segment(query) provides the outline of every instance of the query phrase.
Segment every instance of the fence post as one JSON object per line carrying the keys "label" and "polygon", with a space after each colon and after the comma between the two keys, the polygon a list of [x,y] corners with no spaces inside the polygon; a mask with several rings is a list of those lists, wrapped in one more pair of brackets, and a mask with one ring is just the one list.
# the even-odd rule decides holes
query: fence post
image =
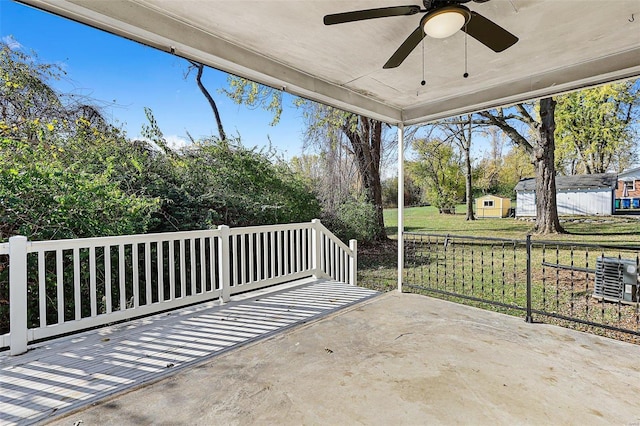
{"label": "fence post", "polygon": [[231,290],[231,280],[230,265],[231,261],[230,246],[230,228],[226,225],[222,225],[218,226],[219,233],[218,250],[218,256],[220,271],[220,278],[221,294],[220,299],[222,305],[230,300]]}
{"label": "fence post", "polygon": [[356,286],[357,284],[357,240],[351,239],[349,242],[349,247],[353,254],[349,258],[349,274],[350,272],[349,280],[349,284]]}
{"label": "fence post", "polygon": [[531,274],[532,274],[531,267],[531,235],[526,235],[526,274],[527,274],[526,281],[526,316],[525,321],[528,323],[533,323],[532,311],[532,307]]}
{"label": "fence post", "polygon": [[27,352],[27,238],[23,236],[14,236],[9,239],[9,289],[10,311],[10,355],[19,355]]}
{"label": "fence post", "polygon": [[318,219],[312,219],[312,256],[313,266],[312,264],[314,278],[318,278],[322,275],[321,272],[321,238],[322,238],[320,229],[321,221]]}

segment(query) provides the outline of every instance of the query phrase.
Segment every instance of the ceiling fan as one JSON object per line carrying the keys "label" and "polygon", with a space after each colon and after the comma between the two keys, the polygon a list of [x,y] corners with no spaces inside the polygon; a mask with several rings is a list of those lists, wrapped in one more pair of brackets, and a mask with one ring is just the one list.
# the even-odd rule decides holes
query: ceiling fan
{"label": "ceiling fan", "polygon": [[[501,52],[517,42],[518,38],[494,22],[462,5],[472,0],[423,0],[424,9],[417,5],[396,6],[362,10],[325,15],[323,24],[330,25],[372,19],[396,16],[405,16],[424,13],[419,25],[407,38],[384,65],[385,69],[398,67],[414,49],[426,35],[435,38],[446,38],[461,30],[496,52]],[[477,3],[483,3],[490,0],[473,0]]]}

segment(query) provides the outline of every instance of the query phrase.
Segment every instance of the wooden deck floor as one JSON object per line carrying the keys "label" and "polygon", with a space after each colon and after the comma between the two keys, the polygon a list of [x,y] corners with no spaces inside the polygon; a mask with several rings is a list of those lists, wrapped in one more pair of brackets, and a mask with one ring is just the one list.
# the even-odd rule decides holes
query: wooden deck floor
{"label": "wooden deck floor", "polygon": [[238,298],[223,306],[211,302],[62,338],[34,346],[24,355],[12,357],[6,352],[0,354],[0,424],[31,424],[81,407],[114,394],[166,376],[180,369],[206,360],[227,351],[328,314],[379,294],[374,291],[327,280],[305,280],[283,290],[255,293]]}

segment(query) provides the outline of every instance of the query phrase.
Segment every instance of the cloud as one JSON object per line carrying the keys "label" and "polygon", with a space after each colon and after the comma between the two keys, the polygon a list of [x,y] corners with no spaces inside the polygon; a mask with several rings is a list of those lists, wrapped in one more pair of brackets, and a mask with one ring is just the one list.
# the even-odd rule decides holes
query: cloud
{"label": "cloud", "polygon": [[2,38],[2,42],[7,45],[9,49],[13,51],[22,49],[23,47],[12,35],[8,35],[3,37]]}
{"label": "cloud", "polygon": [[167,142],[167,145],[172,149],[177,150],[185,147],[191,143],[186,139],[180,136],[176,135],[169,135],[164,137]]}
{"label": "cloud", "polygon": [[[175,151],[182,149],[191,145],[190,141],[180,136],[176,135],[168,135],[170,136],[165,136],[165,140],[169,148]],[[138,135],[131,140],[135,140],[144,141],[152,147],[161,153],[162,150],[156,143],[145,137]]]}

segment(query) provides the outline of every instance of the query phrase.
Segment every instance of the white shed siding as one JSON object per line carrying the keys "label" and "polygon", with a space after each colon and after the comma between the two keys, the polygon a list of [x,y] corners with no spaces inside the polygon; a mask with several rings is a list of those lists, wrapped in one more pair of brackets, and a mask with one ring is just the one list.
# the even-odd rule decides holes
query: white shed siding
{"label": "white shed siding", "polygon": [[566,191],[558,192],[557,197],[558,215],[612,215],[612,191],[605,189],[599,189],[597,190],[588,190]]}
{"label": "white shed siding", "polygon": [[516,198],[516,216],[520,217],[523,216],[536,216],[536,209],[535,192],[531,191],[518,191]]}
{"label": "white shed siding", "polygon": [[[558,215],[611,215],[613,212],[613,192],[609,189],[596,189],[593,190],[558,191],[556,196],[558,211]],[[518,191],[517,195],[516,216],[536,216],[535,193],[528,191]]]}

